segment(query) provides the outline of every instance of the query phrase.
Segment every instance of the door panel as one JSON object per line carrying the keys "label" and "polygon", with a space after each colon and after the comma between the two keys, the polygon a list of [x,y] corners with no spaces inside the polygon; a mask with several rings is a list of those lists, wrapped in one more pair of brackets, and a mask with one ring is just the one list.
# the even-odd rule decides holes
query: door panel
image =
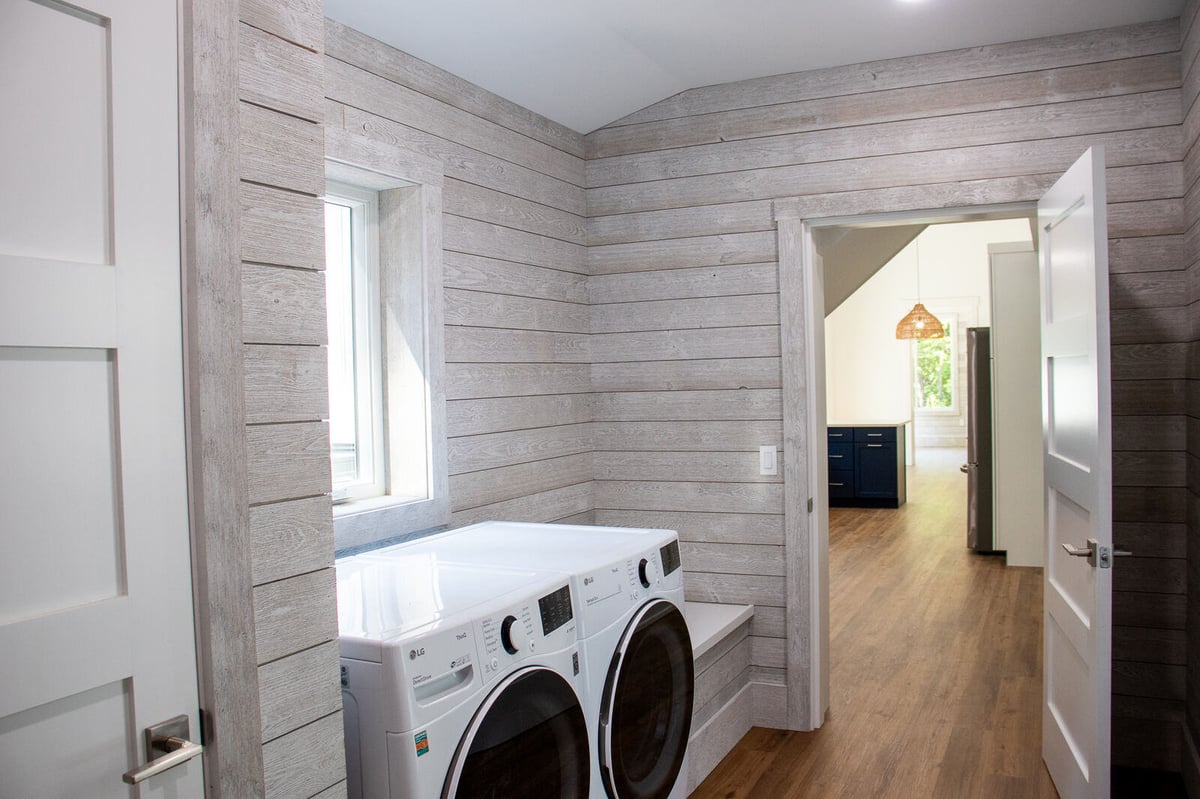
{"label": "door panel", "polygon": [[1063,799],[1108,796],[1110,780],[1112,573],[1102,559],[1071,556],[1063,547],[1085,548],[1092,539],[1098,548],[1111,548],[1111,437],[1106,209],[1103,150],[1095,147],[1084,155],[1039,202],[1040,277],[1042,297],[1043,429],[1044,444],[1046,543],[1044,575],[1044,670],[1043,757]]}
{"label": "door panel", "polygon": [[[0,0],[0,106],[7,110],[0,138],[0,377],[0,440],[4,448],[4,479],[0,481],[0,757],[0,796],[131,796],[121,774],[154,757],[145,751],[142,729],[182,713],[189,714],[193,738],[199,733],[186,475],[181,323],[176,5],[155,0],[88,0],[82,8],[45,0]],[[202,763],[197,759],[145,782],[137,796],[203,796]]]}

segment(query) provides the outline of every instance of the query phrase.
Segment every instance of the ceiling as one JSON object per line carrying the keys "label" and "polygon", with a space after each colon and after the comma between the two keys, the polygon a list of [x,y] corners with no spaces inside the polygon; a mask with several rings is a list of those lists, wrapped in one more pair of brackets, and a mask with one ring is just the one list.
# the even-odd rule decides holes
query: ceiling
{"label": "ceiling", "polygon": [[1109,27],[1178,16],[1184,0],[593,0],[325,0],[325,14],[577,131],[588,132],[685,89],[755,77]]}

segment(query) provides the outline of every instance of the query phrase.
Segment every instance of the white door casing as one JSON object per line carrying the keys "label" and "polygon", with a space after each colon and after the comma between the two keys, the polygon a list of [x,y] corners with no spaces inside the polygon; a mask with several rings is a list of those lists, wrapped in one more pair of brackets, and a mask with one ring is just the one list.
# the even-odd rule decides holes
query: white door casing
{"label": "white door casing", "polygon": [[[7,117],[0,131],[0,403],[3,467],[0,482],[0,799],[61,796],[130,797],[122,773],[147,761],[142,728],[187,713],[194,741],[199,734],[186,475],[180,286],[177,7],[157,0],[87,0],[85,7],[46,0],[0,0],[0,101]],[[143,783],[139,796],[202,797],[202,764],[198,758]]]}
{"label": "white door casing", "polygon": [[1112,570],[1099,559],[1069,555],[1064,546],[1083,548],[1092,539],[1097,549],[1112,549],[1111,425],[1106,197],[1103,149],[1090,148],[1039,201],[1043,424],[1045,483],[1045,505],[1043,758],[1063,799],[1109,796],[1110,781]]}

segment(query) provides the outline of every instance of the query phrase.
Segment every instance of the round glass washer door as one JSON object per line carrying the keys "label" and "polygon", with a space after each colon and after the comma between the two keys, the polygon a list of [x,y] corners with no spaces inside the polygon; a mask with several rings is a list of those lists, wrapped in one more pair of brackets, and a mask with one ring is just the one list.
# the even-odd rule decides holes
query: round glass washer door
{"label": "round glass washer door", "polygon": [[602,697],[599,752],[603,783],[610,799],[666,799],[679,777],[690,733],[694,690],[694,662],[692,646],[684,617],[675,604],[658,598],[641,607],[628,626],[611,662]]}
{"label": "round glass washer door", "polygon": [[590,762],[585,717],[577,695],[571,685],[558,672],[542,667],[531,667],[512,673],[495,688],[474,716],[453,759],[442,794],[442,799],[587,799],[590,785]]}

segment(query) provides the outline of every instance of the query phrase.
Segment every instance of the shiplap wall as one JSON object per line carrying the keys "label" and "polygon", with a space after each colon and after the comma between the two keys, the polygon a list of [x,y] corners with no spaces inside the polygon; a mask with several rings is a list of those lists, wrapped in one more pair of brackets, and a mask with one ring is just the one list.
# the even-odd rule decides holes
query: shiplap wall
{"label": "shiplap wall", "polygon": [[1188,0],[1181,19],[1182,35],[1183,101],[1184,122],[1183,129],[1185,203],[1184,208],[1186,285],[1184,290],[1187,317],[1190,321],[1186,403],[1188,564],[1187,579],[1187,685],[1182,765],[1190,796],[1200,796],[1200,753],[1196,750],[1200,737],[1200,61],[1200,2]]}
{"label": "shiplap wall", "polygon": [[756,474],[754,448],[781,441],[777,272],[772,201],[797,196],[809,217],[1034,200],[1088,145],[1103,144],[1108,153],[1116,539],[1136,551],[1115,573],[1114,760],[1121,763],[1177,769],[1185,689],[1186,387],[1189,322],[1184,248],[1180,34],[1177,20],[1138,26],[746,81],[683,92],[587,136],[589,287],[593,310],[597,522],[676,526],[684,541],[690,599],[756,603],[751,652],[760,724],[782,721],[785,642],[781,485]]}
{"label": "shiplap wall", "polygon": [[325,21],[325,124],[421,154],[444,164],[444,253],[446,390],[451,512],[453,526],[494,518],[524,521],[591,521],[593,429],[589,404],[591,348],[586,286],[583,140],[578,134],[336,22]]}
{"label": "shiplap wall", "polygon": [[321,0],[241,0],[238,49],[239,85],[242,296],[247,469],[254,613],[260,696],[265,796],[270,797],[346,796],[335,608],[327,410],[324,293],[322,86],[323,17]]}

